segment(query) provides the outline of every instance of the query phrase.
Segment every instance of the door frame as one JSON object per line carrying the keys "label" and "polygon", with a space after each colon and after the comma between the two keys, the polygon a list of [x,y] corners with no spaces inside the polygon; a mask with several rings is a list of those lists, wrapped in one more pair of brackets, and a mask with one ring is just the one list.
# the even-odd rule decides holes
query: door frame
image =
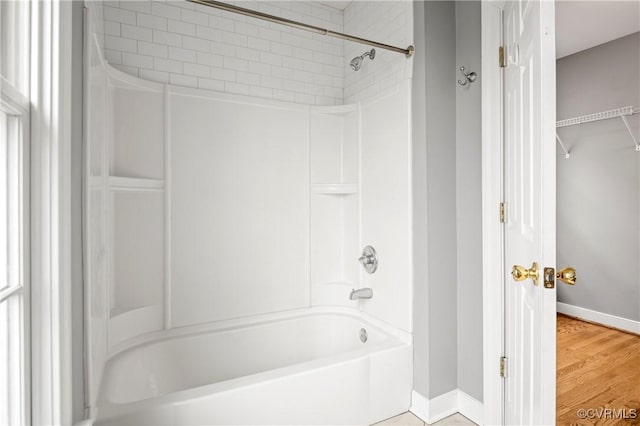
{"label": "door frame", "polygon": [[500,220],[500,204],[503,199],[503,148],[502,144],[503,130],[503,72],[499,65],[499,48],[502,44],[503,36],[502,12],[504,7],[504,1],[481,1],[481,19],[482,121],[482,219],[483,271],[483,390],[484,424],[504,424],[504,381],[500,374],[500,358],[504,353],[504,297],[503,293],[504,277],[504,227]]}

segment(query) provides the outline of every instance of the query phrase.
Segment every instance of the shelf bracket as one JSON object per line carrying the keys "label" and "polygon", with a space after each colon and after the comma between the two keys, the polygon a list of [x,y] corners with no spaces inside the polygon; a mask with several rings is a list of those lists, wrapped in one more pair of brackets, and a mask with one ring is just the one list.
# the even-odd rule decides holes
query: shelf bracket
{"label": "shelf bracket", "polygon": [[565,159],[569,159],[570,158],[570,154],[563,142],[556,131],[556,138],[558,142],[562,148],[565,153]]}
{"label": "shelf bracket", "polygon": [[620,118],[621,118],[627,130],[635,145],[635,149],[636,151],[640,151],[640,144],[633,134],[633,133],[626,117],[624,114],[620,114]]}

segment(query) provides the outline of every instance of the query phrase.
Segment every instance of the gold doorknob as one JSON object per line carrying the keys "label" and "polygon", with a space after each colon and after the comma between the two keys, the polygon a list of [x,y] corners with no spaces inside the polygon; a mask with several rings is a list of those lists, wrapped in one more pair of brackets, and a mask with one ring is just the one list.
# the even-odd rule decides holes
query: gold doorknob
{"label": "gold doorknob", "polygon": [[571,285],[575,285],[577,280],[577,277],[575,268],[571,267],[567,267],[557,272],[556,277],[556,278],[565,283]]}
{"label": "gold doorknob", "polygon": [[538,285],[539,274],[538,270],[538,266],[537,262],[533,262],[532,267],[529,269],[519,265],[514,265],[511,273],[515,281],[521,281],[525,280],[529,278],[534,282],[534,285]]}

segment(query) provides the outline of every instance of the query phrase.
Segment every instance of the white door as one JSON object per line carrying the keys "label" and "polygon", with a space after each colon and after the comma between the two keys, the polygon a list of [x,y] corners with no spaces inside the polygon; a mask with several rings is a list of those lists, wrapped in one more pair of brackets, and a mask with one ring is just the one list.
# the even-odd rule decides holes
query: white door
{"label": "white door", "polygon": [[[505,423],[511,425],[543,425],[555,423],[555,336],[556,288],[544,288],[544,267],[555,267],[555,58],[554,5],[552,1],[517,0],[505,3],[504,16],[504,41],[506,52],[506,67],[504,77],[504,194],[507,207],[507,222],[505,226],[505,355],[507,359],[507,374],[505,380]],[[519,265],[540,276],[536,283],[522,270],[512,275],[513,265]]]}

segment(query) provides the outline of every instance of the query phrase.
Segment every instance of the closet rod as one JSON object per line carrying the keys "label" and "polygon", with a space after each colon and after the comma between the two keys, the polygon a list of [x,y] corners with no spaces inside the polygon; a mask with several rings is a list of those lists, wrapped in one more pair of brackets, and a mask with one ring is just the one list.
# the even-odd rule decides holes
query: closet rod
{"label": "closet rod", "polygon": [[402,48],[366,39],[351,35],[338,32],[288,19],[272,15],[213,0],[188,0],[188,1],[222,10],[247,16],[311,32],[332,37],[355,42],[403,54],[408,58],[412,56],[415,48],[411,45],[406,48]]}

